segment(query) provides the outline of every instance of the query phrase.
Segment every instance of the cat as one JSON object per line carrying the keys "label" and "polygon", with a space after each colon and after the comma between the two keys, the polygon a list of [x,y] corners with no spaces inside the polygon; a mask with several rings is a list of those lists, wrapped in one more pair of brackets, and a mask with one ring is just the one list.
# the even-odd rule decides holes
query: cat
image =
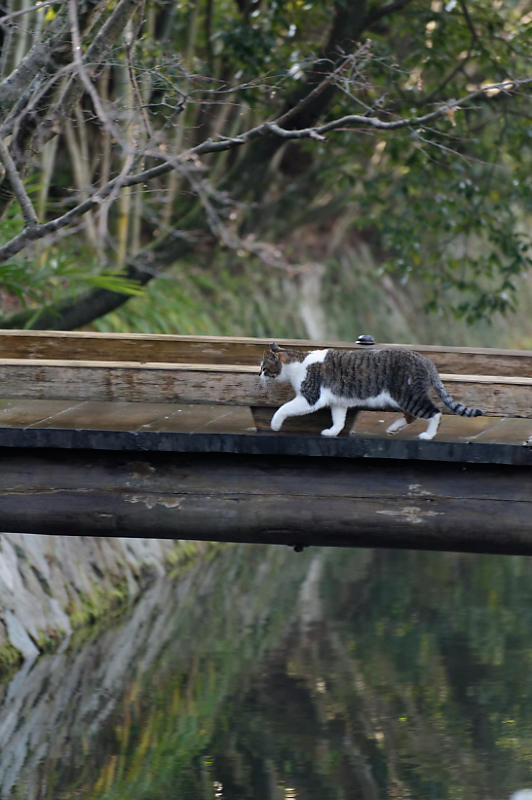
{"label": "cat", "polygon": [[344,427],[348,407],[381,409],[398,409],[404,414],[385,429],[388,434],[394,434],[418,418],[428,419],[427,429],[418,435],[420,439],[431,440],[436,435],[442,414],[427,394],[431,386],[447,407],[455,414],[470,417],[482,416],[482,410],[469,408],[453,400],[444,387],[433,362],[413,350],[399,347],[389,347],[354,350],[321,349],[306,353],[295,350],[281,348],[274,342],[265,353],[260,366],[260,376],[263,381],[274,380],[290,382],[296,393],[296,397],[283,405],[274,413],[270,427],[277,432],[287,417],[307,414],[325,407],[331,407],[332,426],[320,432],[323,436],[336,437]]}

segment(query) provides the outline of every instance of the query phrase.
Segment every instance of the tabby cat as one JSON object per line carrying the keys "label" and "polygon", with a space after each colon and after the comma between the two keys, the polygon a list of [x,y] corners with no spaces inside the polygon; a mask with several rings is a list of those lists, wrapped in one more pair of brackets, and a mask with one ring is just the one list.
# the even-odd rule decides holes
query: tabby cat
{"label": "tabby cat", "polygon": [[427,393],[433,388],[447,407],[455,414],[471,417],[482,415],[482,411],[469,408],[453,400],[444,387],[433,362],[416,352],[406,348],[394,347],[350,351],[329,349],[317,350],[307,353],[279,347],[275,342],[264,354],[260,369],[261,380],[274,379],[291,383],[297,396],[283,405],[275,412],[270,427],[277,432],[287,417],[307,414],[324,407],[331,407],[332,426],[320,432],[325,436],[337,436],[344,427],[347,409],[353,407],[400,410],[404,414],[386,429],[387,433],[394,434],[419,417],[430,421],[427,428],[418,438],[430,440],[436,435],[442,414]]}

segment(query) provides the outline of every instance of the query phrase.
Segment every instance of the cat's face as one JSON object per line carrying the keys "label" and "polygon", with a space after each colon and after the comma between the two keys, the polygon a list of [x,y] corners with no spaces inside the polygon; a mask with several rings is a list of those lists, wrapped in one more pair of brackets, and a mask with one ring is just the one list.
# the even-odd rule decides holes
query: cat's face
{"label": "cat's face", "polygon": [[271,380],[276,378],[279,376],[282,369],[282,362],[279,353],[271,349],[264,352],[260,367],[260,376],[261,380]]}
{"label": "cat's face", "polygon": [[282,371],[284,365],[290,366],[294,362],[301,362],[306,355],[302,352],[279,347],[274,341],[269,347],[269,350],[265,351],[260,367],[260,379],[265,382],[275,379],[288,380],[287,373]]}

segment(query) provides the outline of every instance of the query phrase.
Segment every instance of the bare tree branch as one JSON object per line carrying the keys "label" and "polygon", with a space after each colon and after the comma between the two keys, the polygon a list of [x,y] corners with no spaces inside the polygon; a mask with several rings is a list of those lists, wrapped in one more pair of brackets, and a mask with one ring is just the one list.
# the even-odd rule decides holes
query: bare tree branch
{"label": "bare tree branch", "polygon": [[65,40],[65,34],[68,34],[68,23],[64,15],[58,14],[51,23],[46,38],[38,40],[14,70],[0,84],[0,108],[5,112],[15,103],[19,102],[22,96],[28,97],[34,81],[39,74],[43,72],[60,50]]}
{"label": "bare tree branch", "polygon": [[0,26],[3,26],[6,22],[10,22],[14,19],[24,15],[38,11],[51,5],[57,5],[65,1],[63,0],[45,0],[27,8],[7,14],[0,17]]}
{"label": "bare tree branch", "polygon": [[[117,214],[119,234],[138,232],[130,251],[139,253],[120,271],[119,275],[145,283],[201,241],[206,251],[220,244],[255,255],[269,266],[287,268],[281,248],[260,241],[259,224],[248,202],[252,192],[261,213],[269,202],[288,212],[280,227],[293,218],[290,204],[295,197],[306,199],[296,157],[301,153],[304,172],[327,182],[328,174],[307,169],[310,148],[286,147],[284,143],[305,140],[321,142],[340,130],[345,142],[350,133],[387,135],[404,129],[423,142],[432,121],[449,118],[449,125],[435,124],[436,142],[429,133],[426,143],[447,150],[443,134],[450,129],[454,113],[516,92],[532,78],[494,83],[456,99],[446,98],[448,82],[466,63],[454,57],[447,69],[436,74],[442,82],[431,94],[432,105],[425,100],[414,112],[407,101],[397,113],[385,87],[386,103],[377,101],[364,66],[371,57],[380,69],[381,61],[367,43],[358,45],[369,25],[408,6],[411,0],[386,0],[376,12],[372,0],[332,0],[334,14],[313,64],[306,60],[305,77],[275,110],[269,91],[274,82],[283,83],[273,69],[271,82],[257,78],[228,88],[223,59],[216,56],[216,76],[199,75],[204,44],[198,45],[198,58],[189,64],[176,54],[142,45],[142,39],[161,27],[160,17],[143,14],[154,10],[146,0],[117,0],[112,5],[102,0],[63,0],[55,19],[44,22],[45,43],[53,30],[59,55],[47,48],[27,54],[24,68],[0,83],[0,105],[5,102],[0,131],[0,159],[5,167],[4,183],[20,204],[24,221],[18,234],[0,246],[0,263],[41,239],[48,248],[75,229],[90,210],[98,209],[106,215],[126,187],[151,183],[151,197],[134,191],[135,205]],[[62,181],[39,206],[40,223],[24,185],[24,174],[39,165],[38,148],[70,121],[76,111],[84,138],[83,159],[69,159],[87,164],[76,195],[63,181],[68,169],[60,162]],[[67,301],[41,317],[38,326],[78,327],[128,300],[111,282],[108,290],[100,289]],[[185,109],[178,121],[181,144],[169,144],[168,128],[177,122],[156,110],[169,99],[181,95]],[[361,112],[330,118],[330,102],[340,84],[354,103],[347,110]],[[156,178],[174,170],[184,175],[177,194]],[[214,124],[213,101],[224,103],[223,123]],[[163,201],[170,211],[161,224],[156,216]],[[260,94],[271,109],[262,113],[254,98]],[[459,2],[466,8],[465,39],[472,33],[465,0]],[[250,103],[238,89],[255,86]],[[164,227],[180,214],[176,222],[185,232]],[[235,154],[227,158],[202,158],[231,151]],[[29,88],[28,101],[22,104],[21,97]],[[229,101],[221,95],[225,92],[235,93]],[[127,86],[126,63],[133,91]],[[262,175],[274,178],[266,187]],[[402,93],[400,79],[394,95]],[[150,245],[140,251],[142,240]],[[297,177],[288,184],[287,175]]]}
{"label": "bare tree branch", "polygon": [[173,169],[186,169],[188,161],[195,156],[219,152],[239,147],[252,140],[269,135],[288,140],[308,139],[323,140],[325,134],[336,130],[355,129],[369,127],[384,131],[393,131],[406,128],[419,128],[431,121],[462,108],[466,108],[472,101],[489,97],[494,93],[509,93],[532,81],[532,77],[485,86],[459,99],[446,102],[433,111],[417,117],[410,117],[387,121],[374,117],[359,115],[347,115],[318,126],[298,130],[282,128],[274,122],[266,122],[234,137],[222,137],[216,140],[209,139],[173,158],[150,149],[147,154],[164,159],[162,163],[135,174],[126,174],[132,163],[128,161],[127,168],[85,200],[54,220],[41,224],[31,224],[0,248],[0,262],[9,258],[21,251],[29,243],[54,233],[71,224],[88,211],[96,207],[113,194],[117,187],[122,188],[146,182]]}
{"label": "bare tree branch", "polygon": [[[62,9],[47,27],[46,37],[38,41],[8,78],[0,83],[0,111],[3,117],[2,133],[15,132],[11,149],[16,169],[21,173],[31,161],[28,157],[37,135],[40,147],[60,129],[61,122],[72,110],[84,91],[89,91],[97,110],[102,111],[97,92],[91,92],[83,79],[88,64],[101,65],[107,56],[131,15],[142,5],[143,0],[120,0],[109,15],[105,3],[98,5],[93,11],[97,17],[107,17],[94,37],[83,58],[80,71],[80,50],[70,66],[75,73],[65,86],[58,99],[54,97],[54,90],[59,78],[63,76],[68,56],[71,52],[72,22]],[[0,203],[0,212],[10,201],[9,194],[3,194]],[[77,12],[76,3],[71,3],[70,10]],[[20,110],[17,115],[13,115],[13,106]],[[113,124],[106,118],[107,125]]]}
{"label": "bare tree branch", "polygon": [[342,59],[340,65],[326,76],[323,80],[306,95],[302,98],[290,109],[275,120],[277,125],[284,125],[303,110],[307,105],[311,103],[328,87],[335,84],[339,77],[346,69],[350,65],[357,59],[357,53],[354,54],[349,55]]}
{"label": "bare tree branch", "polygon": [[104,127],[119,141],[123,138],[119,129],[105,112],[100,97],[93,84],[89,76],[84,62],[79,28],[77,8],[77,0],[68,0],[68,10],[71,27],[73,59],[74,65],[84,86],[90,97],[97,115]]}
{"label": "bare tree branch", "polygon": [[[86,65],[90,64],[99,65],[109,52],[118,37],[135,11],[140,7],[143,0],[119,0],[111,14],[96,35],[86,52],[83,60]],[[80,81],[71,81],[49,114],[49,119],[59,119],[70,112],[83,93],[83,83],[80,76]]]}
{"label": "bare tree branch", "polygon": [[368,127],[384,131],[392,131],[407,128],[420,128],[426,123],[449,114],[450,111],[466,108],[470,103],[481,98],[493,98],[500,94],[507,94],[532,81],[532,76],[485,86],[468,94],[461,99],[451,99],[426,114],[387,121],[375,116],[359,115],[347,115],[323,124],[301,129],[288,129],[280,127],[277,120],[263,123],[234,137],[221,137],[215,140],[208,139],[182,154],[179,159],[186,159],[193,155],[204,155],[208,153],[218,152],[240,146],[254,139],[270,134],[282,139],[310,139],[323,140],[325,133],[341,129],[352,129]]}
{"label": "bare tree branch", "polygon": [[9,182],[14,193],[20,205],[25,222],[30,228],[38,224],[38,219],[35,210],[29,197],[26,191],[22,180],[5,142],[4,139],[0,138],[0,159],[4,165]]}

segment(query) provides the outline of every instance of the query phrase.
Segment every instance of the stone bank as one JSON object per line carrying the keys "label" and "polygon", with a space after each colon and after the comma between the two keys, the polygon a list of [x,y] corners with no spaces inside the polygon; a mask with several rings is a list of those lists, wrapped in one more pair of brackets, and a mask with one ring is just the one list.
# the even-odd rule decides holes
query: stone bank
{"label": "stone bank", "polygon": [[180,544],[169,540],[56,536],[28,534],[2,533],[0,537],[0,672],[23,660],[33,660],[39,653],[56,647],[70,636],[75,629],[134,599],[150,580],[164,574],[175,559]]}

